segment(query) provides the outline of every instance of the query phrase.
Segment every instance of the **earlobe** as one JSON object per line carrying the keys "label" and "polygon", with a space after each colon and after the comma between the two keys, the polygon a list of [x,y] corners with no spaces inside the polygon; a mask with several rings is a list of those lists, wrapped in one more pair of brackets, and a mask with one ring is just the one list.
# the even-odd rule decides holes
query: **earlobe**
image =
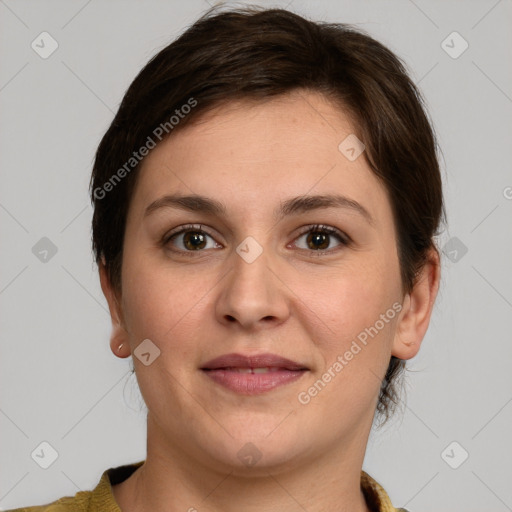
{"label": "earlobe", "polygon": [[123,343],[119,344],[119,345],[116,349],[115,346],[116,340],[114,336],[111,336],[110,346],[113,353],[120,358],[125,358],[129,356],[130,356],[130,351],[128,346]]}
{"label": "earlobe", "polygon": [[418,353],[429,324],[440,282],[440,264],[439,255],[436,249],[431,249],[426,262],[417,278],[413,288],[403,301],[403,307],[397,325],[395,337],[392,348],[392,355],[400,359],[407,360],[413,358]]}
{"label": "earlobe", "polygon": [[123,313],[116,294],[108,277],[103,258],[99,266],[99,271],[101,287],[108,304],[111,318],[112,326],[110,341],[110,346],[112,351],[117,357],[124,358],[130,356],[130,351],[127,332],[124,325]]}

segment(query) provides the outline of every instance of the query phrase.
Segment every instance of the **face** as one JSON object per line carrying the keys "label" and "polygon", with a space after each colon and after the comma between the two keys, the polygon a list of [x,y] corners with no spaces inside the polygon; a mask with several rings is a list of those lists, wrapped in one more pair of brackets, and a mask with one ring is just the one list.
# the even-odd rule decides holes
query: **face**
{"label": "face", "polygon": [[[140,389],[148,408],[148,439],[161,451],[218,468],[224,467],[244,471],[249,456],[259,458],[258,467],[278,469],[302,461],[351,453],[355,445],[364,445],[372,422],[381,382],[393,351],[403,303],[396,234],[388,195],[363,158],[349,159],[337,146],[355,130],[348,117],[321,95],[302,91],[261,103],[233,103],[182,129],[152,150],[143,163],[128,213],[123,254],[120,337],[131,348]],[[274,355],[294,362],[295,366],[273,358],[207,363],[228,353],[249,356]],[[138,358],[136,349],[145,339],[147,346],[146,365]],[[252,367],[268,367],[272,370],[248,370]],[[202,196],[199,200],[182,199],[186,196]]]}

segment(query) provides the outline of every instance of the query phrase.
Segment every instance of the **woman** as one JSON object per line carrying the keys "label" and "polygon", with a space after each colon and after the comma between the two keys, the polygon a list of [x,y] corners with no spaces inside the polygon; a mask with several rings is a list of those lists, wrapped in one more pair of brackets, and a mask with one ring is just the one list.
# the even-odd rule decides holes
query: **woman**
{"label": "woman", "polygon": [[36,510],[167,511],[294,510],[395,511],[385,490],[361,468],[374,415],[386,421],[398,400],[397,382],[406,361],[417,354],[428,326],[440,279],[439,256],[433,240],[444,211],[434,135],[418,92],[395,55],[370,37],[345,25],[314,23],[285,10],[248,8],[222,12],[210,11],[148,63],[132,83],[98,149],[90,183],[94,207],[93,245],[112,320],[111,349],[119,357],[133,357],[136,375],[147,409],[147,460],[105,471],[95,490],[82,492]]}

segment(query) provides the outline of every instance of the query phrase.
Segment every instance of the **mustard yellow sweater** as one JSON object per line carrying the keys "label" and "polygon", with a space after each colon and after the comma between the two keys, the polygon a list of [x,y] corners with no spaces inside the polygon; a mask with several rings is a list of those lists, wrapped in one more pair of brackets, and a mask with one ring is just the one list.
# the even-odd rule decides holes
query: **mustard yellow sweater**
{"label": "mustard yellow sweater", "polygon": [[[96,487],[91,491],[80,491],[73,497],[64,497],[49,504],[15,509],[5,512],[121,512],[112,492],[112,486],[126,480],[144,461],[109,469],[105,471]],[[385,490],[370,476],[362,470],[361,475],[361,487],[365,496],[368,506],[372,512],[408,512],[404,509],[395,509],[392,504]]]}

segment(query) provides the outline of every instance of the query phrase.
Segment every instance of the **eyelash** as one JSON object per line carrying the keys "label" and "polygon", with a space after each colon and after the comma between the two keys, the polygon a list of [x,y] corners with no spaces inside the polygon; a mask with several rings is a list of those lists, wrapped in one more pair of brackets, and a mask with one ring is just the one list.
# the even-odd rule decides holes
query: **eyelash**
{"label": "eyelash", "polygon": [[[317,225],[308,226],[297,236],[295,240],[310,232],[315,233],[321,233],[336,237],[342,246],[349,246],[351,242],[350,237],[341,231],[335,228],[326,225],[316,224]],[[165,247],[175,238],[182,234],[189,232],[195,232],[205,234],[210,237],[215,238],[210,234],[204,230],[202,225],[198,224],[189,224],[183,226],[177,231],[173,231],[164,235],[160,243]],[[334,249],[312,250],[299,248],[300,250],[309,252],[311,255],[320,256],[334,252],[340,249]],[[180,249],[169,249],[173,252],[189,256],[193,256],[199,252],[204,252],[204,250],[191,251],[187,251]]]}

